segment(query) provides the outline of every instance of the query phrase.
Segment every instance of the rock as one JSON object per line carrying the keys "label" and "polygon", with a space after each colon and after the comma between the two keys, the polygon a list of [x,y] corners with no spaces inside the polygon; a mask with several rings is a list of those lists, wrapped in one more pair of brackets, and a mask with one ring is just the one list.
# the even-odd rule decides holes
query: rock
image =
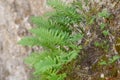
{"label": "rock", "polygon": [[17,44],[18,40],[19,40],[24,36],[29,35],[28,30],[29,29],[31,28],[31,23],[30,25],[29,18],[32,16],[41,16],[39,15],[44,14],[44,12],[48,10],[48,8],[45,3],[45,0],[0,0],[0,80],[29,80],[30,76],[30,69],[28,69],[24,63],[24,58],[32,51],[29,49],[27,49],[22,46],[21,46]]}

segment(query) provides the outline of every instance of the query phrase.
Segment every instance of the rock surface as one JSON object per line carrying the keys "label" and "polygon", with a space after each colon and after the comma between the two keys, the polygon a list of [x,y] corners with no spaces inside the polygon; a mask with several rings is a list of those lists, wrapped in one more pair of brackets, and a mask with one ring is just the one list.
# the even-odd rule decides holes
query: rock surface
{"label": "rock surface", "polygon": [[30,50],[23,47],[17,44],[18,40],[20,40],[22,36],[28,35],[27,30],[31,28],[31,25],[29,21],[30,16],[38,16],[42,14],[46,11],[48,10],[48,8],[45,3],[45,0],[0,0],[0,80],[29,80],[29,75],[30,71],[26,66],[23,61],[26,56],[31,52]]}

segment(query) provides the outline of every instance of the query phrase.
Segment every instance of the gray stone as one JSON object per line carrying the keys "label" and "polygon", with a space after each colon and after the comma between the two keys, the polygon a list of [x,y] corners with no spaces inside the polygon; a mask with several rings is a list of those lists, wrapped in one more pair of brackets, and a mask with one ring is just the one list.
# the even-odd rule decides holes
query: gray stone
{"label": "gray stone", "polygon": [[29,18],[32,16],[41,16],[39,15],[44,14],[44,12],[48,10],[48,8],[45,4],[45,0],[0,0],[0,80],[29,80],[30,76],[30,72],[32,72],[28,68],[24,63],[24,59],[31,51],[30,49],[24,48],[24,47],[17,44],[18,41],[24,36],[29,35],[28,31],[27,30],[31,28],[31,23],[30,25]]}

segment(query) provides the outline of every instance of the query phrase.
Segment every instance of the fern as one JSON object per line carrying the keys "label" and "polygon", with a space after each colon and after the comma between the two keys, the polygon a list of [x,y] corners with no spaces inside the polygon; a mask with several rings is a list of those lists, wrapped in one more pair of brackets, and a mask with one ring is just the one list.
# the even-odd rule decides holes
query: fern
{"label": "fern", "polygon": [[30,32],[32,33],[31,37],[26,37],[22,39],[19,43],[25,46],[42,46],[44,49],[44,51],[39,53],[40,52],[33,52],[30,56],[25,59],[25,62],[35,69],[35,70],[34,74],[38,76],[40,75],[42,79],[43,80],[64,80],[66,76],[66,73],[64,72],[59,73],[63,66],[64,65],[75,59],[76,59],[81,48],[77,45],[77,42],[83,38],[83,34],[79,33],[74,31],[73,26],[75,24],[79,24],[83,17],[78,13],[77,12],[75,8],[68,4],[61,2],[63,1],[57,0],[48,0],[48,4],[55,9],[54,10],[52,13],[53,14],[48,14],[48,13],[41,17],[33,17],[31,18],[33,23],[36,24],[36,27],[31,29]]}

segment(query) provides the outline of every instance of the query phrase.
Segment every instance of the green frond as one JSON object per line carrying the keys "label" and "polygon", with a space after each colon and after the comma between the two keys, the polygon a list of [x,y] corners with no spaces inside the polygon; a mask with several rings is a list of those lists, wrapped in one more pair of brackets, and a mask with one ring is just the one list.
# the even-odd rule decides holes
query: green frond
{"label": "green frond", "polygon": [[45,50],[39,53],[40,52],[34,52],[29,55],[30,56],[25,59],[25,63],[30,64],[30,66],[35,66],[33,65],[37,63],[41,60],[43,60],[47,57],[45,56],[50,56],[52,58],[56,57],[58,55],[59,56],[62,51],[58,50],[54,50],[54,52],[52,51],[45,51]]}
{"label": "green frond", "polygon": [[53,73],[51,74],[46,78],[49,80],[64,80],[66,76],[66,74],[65,73],[61,74],[57,74]]}
{"label": "green frond", "polygon": [[[61,54],[57,56],[56,54],[56,57],[53,58],[48,55],[49,56],[47,56],[42,59],[40,57],[35,55],[34,59],[36,60],[31,59],[34,61],[32,62],[36,61],[34,65],[35,70],[34,74],[39,75],[41,73],[46,73],[47,70],[47,72],[51,71],[49,72],[56,71],[53,73],[57,73],[58,71],[57,70],[61,69],[61,67],[65,64],[66,64],[77,57],[78,53],[79,52],[73,51],[72,51],[68,53],[59,53]],[[37,58],[39,59],[36,59]]]}
{"label": "green frond", "polygon": [[60,0],[47,0],[47,4],[56,9],[65,9],[67,7],[65,3]]}
{"label": "green frond", "polygon": [[83,10],[83,6],[81,1],[74,1],[73,4],[73,6],[81,10]]}
{"label": "green frond", "polygon": [[34,65],[35,70],[35,74],[43,73],[53,68],[53,65],[54,67],[56,65],[56,61],[49,56],[47,57],[44,58],[46,59],[41,60],[37,63]]}
{"label": "green frond", "polygon": [[65,40],[70,37],[69,36],[67,33],[63,32],[59,32],[59,30],[54,31],[56,30],[48,30],[44,28],[33,28],[35,29],[31,29],[30,32],[33,32],[31,33],[36,34],[34,35],[38,37],[40,42],[42,45],[43,46],[48,47],[48,48],[52,47],[56,45],[64,45],[65,44]]}
{"label": "green frond", "polygon": [[58,59],[59,63],[66,64],[77,57],[78,53],[78,51],[70,51],[70,52],[62,54],[58,57]]}
{"label": "green frond", "polygon": [[34,37],[25,37],[21,39],[18,43],[24,46],[37,46],[38,45],[39,47],[40,43],[38,42],[40,42],[38,38]]}
{"label": "green frond", "polygon": [[[64,11],[59,10],[61,11],[58,10],[56,14],[51,17],[50,19],[53,20],[54,23],[62,25],[66,27],[66,26],[71,25],[75,23],[80,23],[81,20],[82,22],[83,16],[81,16],[81,15],[77,13],[75,9],[68,9]],[[55,20],[57,21],[54,21]]]}
{"label": "green frond", "polygon": [[84,35],[79,33],[77,34],[75,34],[70,36],[70,40],[71,42],[75,42],[78,41],[82,39]]}
{"label": "green frond", "polygon": [[[51,54],[53,53],[46,51],[45,51],[38,53],[39,52],[34,52],[29,55],[30,56],[25,59],[25,63],[30,64],[30,66],[33,66],[41,60],[42,60],[47,56],[49,55],[52,56],[57,54]],[[56,53],[57,53],[57,52],[56,51]]]}
{"label": "green frond", "polygon": [[80,51],[72,51],[70,52],[69,53],[67,57],[68,58],[68,62],[72,61],[74,58],[75,60],[78,55],[78,52]]}
{"label": "green frond", "polygon": [[41,27],[48,28],[50,27],[50,25],[47,18],[43,17],[39,16],[41,17],[31,17],[32,24],[33,22],[37,27]]}
{"label": "green frond", "polygon": [[69,5],[64,3],[60,0],[48,0],[48,4],[53,7],[55,8],[55,12],[57,13],[51,16],[52,18],[50,19],[58,21],[56,22],[55,23],[63,25],[70,25],[74,23],[79,23],[81,21],[83,17],[79,14],[77,12],[75,8]]}
{"label": "green frond", "polygon": [[[41,58],[41,54],[37,53],[31,53],[33,54],[29,55],[30,56],[25,59],[25,63],[26,63],[33,67],[34,65],[35,64],[43,58],[42,56]],[[48,54],[43,54],[46,55]]]}

